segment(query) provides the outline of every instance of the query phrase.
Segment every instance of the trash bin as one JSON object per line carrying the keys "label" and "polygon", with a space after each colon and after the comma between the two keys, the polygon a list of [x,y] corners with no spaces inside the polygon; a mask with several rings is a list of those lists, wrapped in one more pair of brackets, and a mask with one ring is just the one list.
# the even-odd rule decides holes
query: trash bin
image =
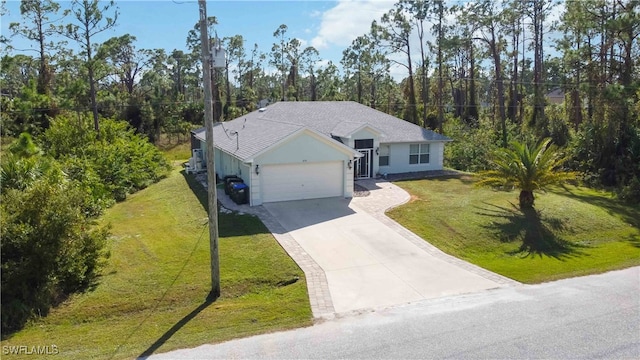
{"label": "trash bin", "polygon": [[227,186],[225,188],[225,193],[230,196],[232,196],[231,195],[233,191],[233,186],[236,184],[241,184],[245,182],[241,179],[232,179],[227,182]]}
{"label": "trash bin", "polygon": [[232,175],[234,176],[225,176],[224,179],[225,189],[225,193],[226,195],[230,195],[232,188],[233,183],[243,183],[244,181],[240,178],[238,176]]}
{"label": "trash bin", "polygon": [[231,199],[237,204],[244,204],[248,203],[248,197],[249,189],[247,185],[243,183],[233,183],[230,195]]}

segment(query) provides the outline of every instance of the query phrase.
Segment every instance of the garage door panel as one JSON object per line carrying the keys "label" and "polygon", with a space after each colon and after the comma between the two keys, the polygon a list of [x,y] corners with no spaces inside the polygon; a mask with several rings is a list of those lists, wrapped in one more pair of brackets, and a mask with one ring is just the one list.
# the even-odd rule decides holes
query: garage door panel
{"label": "garage door panel", "polygon": [[343,169],[342,162],[338,161],[336,162],[329,162],[297,164],[265,165],[261,171],[262,194],[263,202],[269,202],[295,200],[306,199],[343,196]]}

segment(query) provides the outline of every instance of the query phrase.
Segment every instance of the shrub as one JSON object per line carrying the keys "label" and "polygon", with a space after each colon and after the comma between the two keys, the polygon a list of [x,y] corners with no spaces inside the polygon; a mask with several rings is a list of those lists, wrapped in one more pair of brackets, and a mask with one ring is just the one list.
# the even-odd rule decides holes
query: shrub
{"label": "shrub", "polygon": [[76,188],[61,184],[49,184],[44,181],[40,181],[24,191],[13,189],[3,192],[0,210],[3,233],[0,246],[2,258],[2,332],[20,329],[30,317],[46,315],[51,307],[70,293],[85,289],[96,279],[104,255],[103,251],[108,233],[105,229],[91,230],[91,224],[81,211],[86,196]]}
{"label": "shrub", "polygon": [[[102,206],[106,203],[103,196],[105,192],[109,193],[111,198],[117,201],[125,200],[127,194],[140,190],[164,177],[169,169],[169,165],[163,154],[142,135],[136,133],[126,122],[106,119],[101,121],[99,137],[93,129],[90,120],[84,116],[78,119],[62,116],[55,119],[44,137],[45,150],[53,156],[60,160],[72,177],[84,184],[93,194],[96,206]],[[85,175],[80,167],[84,168]]]}
{"label": "shrub", "polygon": [[620,130],[620,135],[612,137],[612,128],[606,124],[602,123],[586,122],[580,128],[569,147],[572,154],[572,159],[569,165],[574,169],[582,172],[589,185],[600,187],[615,187],[619,192],[629,184],[633,190],[633,179],[640,176],[640,129],[632,126],[626,126]]}
{"label": "shrub", "polygon": [[6,100],[4,95],[0,103],[2,107],[0,117],[0,131],[5,136],[15,136],[23,132],[28,132],[32,134],[36,134],[40,133],[49,126],[50,117],[56,116],[59,112],[55,101],[52,97],[38,93],[36,87],[36,82],[32,80],[26,86],[22,87],[19,96]]}
{"label": "shrub", "polygon": [[19,329],[31,318],[47,314],[50,308],[71,293],[87,289],[95,280],[106,254],[104,250],[108,233],[106,229],[95,228],[84,210],[91,202],[90,196],[66,177],[55,160],[40,155],[22,156],[12,153],[2,159],[0,178],[2,186],[0,209],[0,226],[2,230],[2,241],[0,245],[2,278],[1,283],[1,320],[3,334]]}
{"label": "shrub", "polygon": [[446,144],[444,160],[445,166],[464,171],[474,172],[489,169],[489,155],[497,148],[495,134],[483,127],[478,128],[472,127],[463,123],[458,119],[448,119],[444,127],[445,136],[446,135],[454,140]]}
{"label": "shrub", "polygon": [[571,139],[571,134],[570,129],[565,119],[565,115],[563,109],[558,105],[549,105],[546,110],[546,115],[549,120],[549,135],[552,139],[553,143],[560,147],[563,147],[568,144]]}
{"label": "shrub", "polygon": [[617,193],[620,199],[628,203],[633,204],[640,204],[640,180],[636,175],[629,183],[628,185],[622,187]]}

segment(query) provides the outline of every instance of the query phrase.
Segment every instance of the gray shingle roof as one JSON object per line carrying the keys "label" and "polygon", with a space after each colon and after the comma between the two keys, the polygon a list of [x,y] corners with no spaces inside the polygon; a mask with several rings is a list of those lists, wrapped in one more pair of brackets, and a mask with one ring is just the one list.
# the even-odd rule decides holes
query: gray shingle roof
{"label": "gray shingle roof", "polygon": [[[366,126],[371,126],[368,124],[363,124],[354,122],[344,121],[346,122],[341,122],[336,125],[330,132],[332,136],[344,137],[348,137],[355,132],[362,128]],[[379,129],[372,128],[377,132],[379,132]]]}
{"label": "gray shingle roof", "polygon": [[[243,160],[247,160],[270,147],[272,145],[303,128],[299,125],[289,124],[269,121],[265,122],[256,117],[254,113],[250,113],[243,117],[230,121],[222,123],[216,123],[213,130],[215,146]],[[202,140],[206,140],[205,129],[200,129],[195,136]]]}
{"label": "gray shingle roof", "polygon": [[[429,141],[433,142],[452,141],[448,137],[441,135],[356,102],[277,102],[262,110],[258,110],[227,122],[215,124],[214,129],[214,141],[216,146],[234,155],[243,160],[247,160],[295,132],[305,128],[312,129],[330,138],[334,136],[344,136],[367,124],[382,133],[381,143],[412,142],[420,142]],[[205,140],[205,129],[199,129],[194,132],[198,138]]]}

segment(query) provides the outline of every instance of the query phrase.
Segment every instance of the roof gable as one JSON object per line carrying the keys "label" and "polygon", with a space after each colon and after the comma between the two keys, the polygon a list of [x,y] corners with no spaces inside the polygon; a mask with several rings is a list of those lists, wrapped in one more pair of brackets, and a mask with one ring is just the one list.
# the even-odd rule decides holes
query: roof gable
{"label": "roof gable", "polygon": [[337,136],[344,138],[350,138],[354,134],[361,130],[367,129],[375,134],[379,136],[385,135],[378,129],[374,127],[367,123],[361,124],[363,123],[345,122],[341,122],[336,125],[332,130],[330,134],[333,137]]}
{"label": "roof gable", "polygon": [[362,156],[359,152],[331,138],[325,136],[312,129],[307,128],[303,128],[296,132],[293,133],[270,146],[262,151],[258,152],[252,158],[245,160],[248,162],[253,162],[254,159],[277,148],[286,143],[298,137],[305,135],[309,135],[322,142],[349,156],[358,157]]}

